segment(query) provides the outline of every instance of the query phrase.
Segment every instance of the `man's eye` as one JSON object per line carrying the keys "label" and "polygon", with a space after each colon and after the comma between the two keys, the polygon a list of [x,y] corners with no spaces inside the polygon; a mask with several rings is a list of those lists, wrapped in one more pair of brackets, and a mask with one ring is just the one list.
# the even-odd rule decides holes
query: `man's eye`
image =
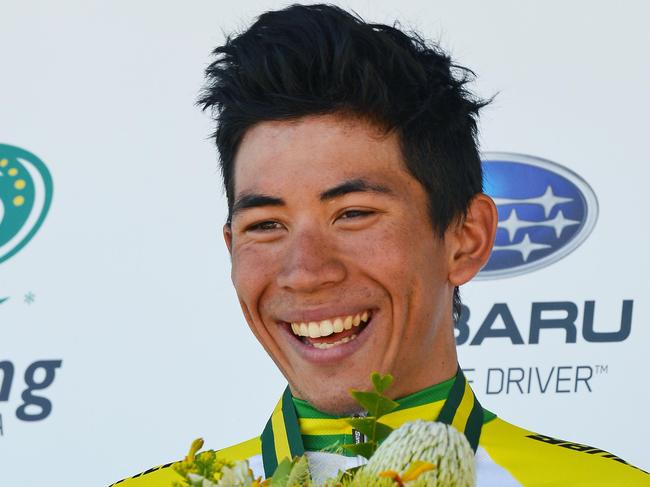
{"label": "man's eye", "polygon": [[347,210],[341,214],[339,218],[342,219],[347,219],[362,218],[370,215],[374,212],[367,210]]}
{"label": "man's eye", "polygon": [[277,222],[273,221],[264,221],[262,222],[256,223],[246,228],[247,231],[251,231],[266,232],[277,230],[281,228],[281,224]]}

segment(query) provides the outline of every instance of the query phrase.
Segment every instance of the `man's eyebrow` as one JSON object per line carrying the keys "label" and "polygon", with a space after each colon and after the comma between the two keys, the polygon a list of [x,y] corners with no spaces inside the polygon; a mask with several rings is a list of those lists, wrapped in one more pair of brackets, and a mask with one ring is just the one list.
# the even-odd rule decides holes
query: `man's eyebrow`
{"label": "man's eyebrow", "polygon": [[231,216],[233,216],[245,209],[268,206],[281,206],[285,205],[285,201],[280,198],[258,193],[244,193],[238,197],[233,205]]}
{"label": "man's eyebrow", "polygon": [[380,184],[374,183],[362,178],[357,178],[342,183],[321,193],[320,198],[321,201],[327,201],[350,193],[361,192],[371,192],[392,195],[395,193],[388,187]]}

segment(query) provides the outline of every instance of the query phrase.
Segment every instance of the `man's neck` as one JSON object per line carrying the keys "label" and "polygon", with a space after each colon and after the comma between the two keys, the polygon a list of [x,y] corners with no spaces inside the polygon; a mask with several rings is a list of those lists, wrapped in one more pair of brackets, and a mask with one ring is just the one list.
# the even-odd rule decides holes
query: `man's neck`
{"label": "man's neck", "polygon": [[[450,378],[439,383],[421,389],[405,396],[395,399],[399,404],[397,411],[428,404],[446,399],[455,379],[455,375]],[[330,419],[366,414],[361,408],[353,410],[346,414],[333,414],[319,410],[308,402],[294,397],[293,400],[299,418],[315,418]]]}

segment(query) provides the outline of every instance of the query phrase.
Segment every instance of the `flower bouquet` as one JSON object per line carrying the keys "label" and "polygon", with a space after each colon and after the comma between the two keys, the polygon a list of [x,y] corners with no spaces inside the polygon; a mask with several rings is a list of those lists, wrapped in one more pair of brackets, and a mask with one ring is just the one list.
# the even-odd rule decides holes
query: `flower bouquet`
{"label": "flower bouquet", "polygon": [[375,372],[372,376],[373,391],[351,391],[352,396],[368,412],[367,416],[348,420],[351,426],[366,436],[367,442],[340,446],[369,460],[365,465],[341,472],[317,485],[311,478],[308,461],[305,455],[281,461],[272,477],[265,479],[255,478],[246,461],[232,462],[219,459],[214,451],[198,453],[204,444],[202,438],[194,441],[186,458],[172,467],[180,477],[173,487],[400,487],[404,486],[413,487],[433,486],[440,487],[473,487],[475,483],[475,466],[474,453],[465,436],[450,425],[436,422],[418,420],[406,423],[394,430],[380,421],[382,416],[394,410],[399,404],[382,394],[392,383],[391,375],[381,376]]}

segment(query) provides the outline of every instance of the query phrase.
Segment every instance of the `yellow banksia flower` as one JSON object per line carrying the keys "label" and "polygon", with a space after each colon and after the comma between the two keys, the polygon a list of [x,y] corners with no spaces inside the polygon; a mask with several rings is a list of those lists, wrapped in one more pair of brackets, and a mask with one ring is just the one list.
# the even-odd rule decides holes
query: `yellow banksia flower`
{"label": "yellow banksia flower", "polygon": [[367,486],[372,487],[397,486],[418,487],[475,487],[475,464],[474,453],[464,435],[451,426],[442,423],[418,420],[406,423],[391,433],[385,441],[381,444],[365,466],[358,471],[351,485],[355,487]]}

